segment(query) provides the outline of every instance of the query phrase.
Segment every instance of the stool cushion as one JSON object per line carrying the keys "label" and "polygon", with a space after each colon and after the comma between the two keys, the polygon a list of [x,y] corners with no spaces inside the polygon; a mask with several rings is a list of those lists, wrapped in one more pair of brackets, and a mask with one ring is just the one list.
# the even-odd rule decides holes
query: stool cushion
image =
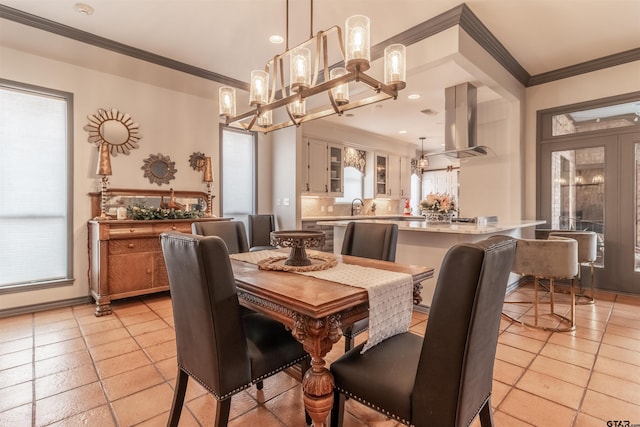
{"label": "stool cushion", "polygon": [[594,262],[597,258],[597,233],[590,231],[554,231],[549,234],[549,236],[554,236],[572,238],[578,242],[578,262],[581,263]]}
{"label": "stool cushion", "polygon": [[550,236],[549,240],[525,239],[520,239],[517,241],[515,258],[512,267],[512,271],[519,274],[550,278],[571,278],[578,274],[578,245],[576,240],[560,237]]}

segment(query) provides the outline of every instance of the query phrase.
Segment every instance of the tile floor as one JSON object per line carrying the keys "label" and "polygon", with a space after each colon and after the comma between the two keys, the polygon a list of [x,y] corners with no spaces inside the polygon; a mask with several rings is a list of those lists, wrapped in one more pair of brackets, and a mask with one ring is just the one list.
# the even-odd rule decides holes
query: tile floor
{"label": "tile floor", "polygon": [[[90,304],[0,319],[0,426],[165,426],[168,415],[176,371],[174,333],[170,299],[165,293],[114,303],[113,315],[96,318]],[[629,420],[630,424],[640,423],[640,297],[599,293],[596,305],[582,305],[577,308],[577,331],[570,333],[553,333],[530,329],[503,319],[494,369],[493,403],[496,426],[607,426],[607,420]],[[262,392],[252,388],[234,396],[229,426],[304,426],[301,388],[298,382],[285,372],[266,380]],[[200,387],[190,380],[180,426],[211,425],[211,408],[216,401]],[[344,426],[393,426],[397,424],[349,399]],[[422,335],[426,329],[427,315],[415,311],[411,330]],[[343,345],[340,341],[327,359],[333,360],[340,355]]]}

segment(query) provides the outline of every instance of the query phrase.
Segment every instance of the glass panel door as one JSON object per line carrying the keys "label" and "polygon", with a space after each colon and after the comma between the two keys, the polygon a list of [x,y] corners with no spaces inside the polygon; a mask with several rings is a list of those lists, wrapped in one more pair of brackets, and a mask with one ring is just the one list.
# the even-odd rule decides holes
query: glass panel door
{"label": "glass panel door", "polygon": [[620,136],[620,191],[621,195],[620,212],[620,260],[619,264],[620,274],[620,283],[617,287],[622,291],[640,294],[640,232],[639,228],[640,214],[640,133],[632,133]]}
{"label": "glass panel door", "polygon": [[604,263],[604,201],[605,147],[591,147],[587,148],[553,151],[551,155],[551,171],[552,175],[551,184],[551,229],[593,231],[598,234],[599,245],[597,266],[603,267]]}
{"label": "glass panel door", "polygon": [[[540,194],[539,217],[548,223],[540,228],[594,231],[598,237],[598,255],[595,272],[595,287],[615,290],[618,282],[618,230],[617,207],[619,195],[617,189],[617,136],[591,138],[579,138],[561,142],[546,143],[541,146]],[[587,271],[583,271],[584,285],[589,286],[590,275]]]}
{"label": "glass panel door", "polygon": [[[570,229],[595,231],[598,235],[598,256],[595,281],[596,288],[640,294],[640,231],[638,226],[640,219],[640,132],[591,138],[581,138],[542,144],[540,154],[540,205],[539,217],[548,221],[544,228]],[[583,277],[588,280],[589,275],[583,270]]]}

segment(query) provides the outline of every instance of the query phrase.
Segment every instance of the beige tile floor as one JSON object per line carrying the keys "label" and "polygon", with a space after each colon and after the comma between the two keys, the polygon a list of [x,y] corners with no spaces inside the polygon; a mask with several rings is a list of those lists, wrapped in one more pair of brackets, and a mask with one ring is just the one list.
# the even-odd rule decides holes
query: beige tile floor
{"label": "beige tile floor", "polygon": [[[0,319],[0,426],[164,426],[168,415],[176,371],[176,355],[170,298],[165,293],[114,303],[114,314],[97,318],[90,304]],[[554,333],[531,329],[502,320],[494,372],[493,401],[496,426],[606,426],[608,420],[629,420],[630,424],[640,423],[640,297],[599,293],[596,305],[580,305],[577,310],[577,330],[571,333]],[[266,380],[262,392],[252,388],[233,397],[229,426],[243,426],[278,427],[304,425],[301,388],[298,382],[285,372]],[[180,425],[185,426],[211,425],[211,409],[216,401],[200,387],[190,381]],[[393,426],[397,424],[349,399],[345,426]],[[415,311],[411,330],[422,335],[426,329],[427,315]],[[340,341],[327,359],[333,360],[340,355],[343,345]],[[521,315],[524,308],[506,304],[505,309]]]}

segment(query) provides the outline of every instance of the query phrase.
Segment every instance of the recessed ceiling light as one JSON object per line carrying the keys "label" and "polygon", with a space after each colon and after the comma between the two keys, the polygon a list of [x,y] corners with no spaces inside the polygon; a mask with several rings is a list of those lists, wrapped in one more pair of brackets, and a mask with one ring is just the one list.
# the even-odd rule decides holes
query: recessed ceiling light
{"label": "recessed ceiling light", "polygon": [[282,36],[278,35],[273,35],[269,37],[269,41],[274,44],[281,44],[284,42],[284,38]]}
{"label": "recessed ceiling light", "polygon": [[414,94],[409,94],[407,98],[411,100],[421,99],[421,95],[417,93],[412,93]]}
{"label": "recessed ceiling light", "polygon": [[77,3],[74,5],[74,9],[79,13],[88,16],[93,14],[95,9],[91,6],[87,4],[83,3]]}
{"label": "recessed ceiling light", "polygon": [[399,134],[407,134],[407,130],[399,130]]}

